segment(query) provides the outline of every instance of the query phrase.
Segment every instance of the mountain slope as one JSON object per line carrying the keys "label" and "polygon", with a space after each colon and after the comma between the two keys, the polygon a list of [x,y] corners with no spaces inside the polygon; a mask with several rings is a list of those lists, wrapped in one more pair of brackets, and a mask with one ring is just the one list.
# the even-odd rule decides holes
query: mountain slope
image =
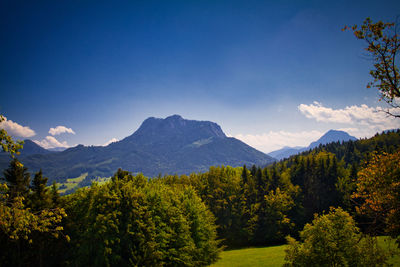
{"label": "mountain slope", "polygon": [[87,146],[80,145],[61,152],[54,152],[50,154],[34,155],[21,155],[20,159],[30,171],[36,171],[42,168],[44,175],[51,179],[60,180],[71,177],[76,177],[83,173],[88,173],[88,177],[104,177],[111,176],[119,167],[135,173],[141,172],[148,176],[155,176],[159,174],[188,174],[192,172],[206,171],[210,166],[227,165],[234,166],[251,165],[255,164],[261,166],[272,163],[274,159],[234,138],[227,137],[218,124],[207,121],[197,121],[184,119],[177,114],[164,119],[152,118],[146,119],[136,132],[120,141],[111,144],[105,147],[97,146]]}
{"label": "mountain slope", "polygon": [[299,147],[299,146],[297,147],[284,147],[281,149],[270,152],[268,155],[279,160],[281,159],[290,157],[290,156],[298,153],[301,152],[302,149],[306,149],[303,147]]}
{"label": "mountain slope", "polygon": [[52,153],[52,152],[38,145],[32,141],[28,139],[27,138],[24,142],[23,149],[19,152],[24,155],[43,154],[48,154]]}
{"label": "mountain slope", "polygon": [[324,145],[333,142],[337,142],[337,141],[341,142],[348,141],[356,141],[357,139],[356,137],[352,136],[347,133],[343,131],[331,130],[327,132],[321,137],[316,141],[312,142],[308,147],[286,147],[269,153],[267,154],[279,160],[290,157],[292,155],[294,155],[317,147],[320,145]]}
{"label": "mountain slope", "polygon": [[316,141],[311,143],[307,148],[308,149],[306,150],[315,148],[322,144],[322,145],[330,143],[340,141],[340,142],[352,140],[350,141],[355,141],[358,139],[357,138],[348,134],[347,132],[334,130],[329,130],[329,131]]}

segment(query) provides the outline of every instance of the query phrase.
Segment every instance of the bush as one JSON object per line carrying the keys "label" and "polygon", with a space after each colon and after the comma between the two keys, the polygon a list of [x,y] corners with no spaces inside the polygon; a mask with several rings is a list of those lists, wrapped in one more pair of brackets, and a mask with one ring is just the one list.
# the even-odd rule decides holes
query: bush
{"label": "bush", "polygon": [[290,237],[287,236],[288,246],[285,259],[287,262],[284,266],[381,266],[386,262],[387,258],[385,251],[378,247],[376,238],[365,236],[363,237],[351,216],[340,208],[335,209],[331,208],[330,213],[319,216],[315,216],[312,224],[306,224],[304,228],[300,233],[301,243]]}

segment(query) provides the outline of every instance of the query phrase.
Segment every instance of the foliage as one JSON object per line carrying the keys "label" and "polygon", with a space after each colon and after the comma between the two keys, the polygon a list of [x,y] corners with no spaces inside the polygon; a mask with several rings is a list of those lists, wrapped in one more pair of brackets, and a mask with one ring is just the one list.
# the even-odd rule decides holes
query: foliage
{"label": "foliage", "polygon": [[385,227],[386,233],[394,237],[398,237],[400,234],[400,149],[396,152],[391,154],[385,153],[373,153],[365,167],[358,172],[357,187],[352,196],[355,200],[361,200],[360,206],[357,207],[357,211],[362,214],[364,214],[373,219],[374,230],[376,231],[380,229],[380,224],[383,223]]}
{"label": "foliage", "polygon": [[203,201],[214,215],[218,226],[218,236],[223,240],[223,244],[232,247],[238,247],[248,245],[263,245],[271,243],[282,242],[284,238],[293,229],[293,224],[288,215],[295,206],[294,198],[299,194],[299,188],[290,183],[290,178],[285,175],[281,176],[275,166],[263,169],[253,166],[249,172],[245,166],[242,168],[222,167],[211,167],[208,172],[186,176],[164,176],[161,180],[168,184],[183,184],[193,186]]}
{"label": "foliage", "polygon": [[32,264],[36,263],[33,259],[42,259],[43,255],[43,251],[32,249],[42,241],[44,236],[51,239],[58,238],[62,232],[63,228],[60,224],[62,220],[66,215],[64,209],[60,208],[46,209],[35,212],[28,208],[24,204],[24,197],[18,195],[12,198],[8,193],[8,188],[6,184],[0,184],[1,188],[0,201],[0,233],[1,253],[0,257],[2,264],[10,266],[18,266]]}
{"label": "foliage", "polygon": [[[396,23],[385,23],[381,21],[374,23],[370,18],[366,18],[360,28],[356,25],[349,27],[345,26],[343,30],[350,29],[353,31],[356,38],[366,41],[368,46],[365,49],[373,60],[374,68],[370,71],[373,81],[368,83],[367,87],[374,87],[378,89],[382,99],[392,107],[395,108],[400,108],[400,104],[398,101],[400,97],[400,75],[398,67],[399,60],[398,57],[398,52],[400,52],[400,42],[397,25]],[[400,113],[395,113],[396,109],[388,109],[386,112],[390,115],[400,118]]]}
{"label": "foliage", "polygon": [[21,164],[15,157],[10,163],[9,168],[4,171],[4,179],[8,185],[10,197],[11,200],[17,197],[22,197],[26,198],[29,192],[30,176],[28,169]]}
{"label": "foliage", "polygon": [[300,154],[262,169],[254,166],[249,169],[245,166],[241,168],[223,167],[211,167],[208,172],[181,176],[175,175],[171,176],[167,175],[161,178],[164,182],[172,185],[181,184],[193,186],[203,201],[214,215],[218,226],[218,237],[223,239],[223,244],[231,248],[236,247],[284,243],[283,237],[290,234],[296,236],[306,223],[311,222],[314,214],[328,211],[331,206],[342,207],[351,212],[355,211],[354,202],[351,196],[356,189],[357,172],[360,168],[361,161],[368,157],[371,152],[377,149],[390,152],[400,148],[400,131],[392,131],[376,135],[372,138],[341,143],[337,142],[321,146],[311,151]]}
{"label": "foliage", "polygon": [[[238,249],[228,250],[221,252],[221,259],[215,263],[210,266],[214,267],[244,267],[248,266],[259,267],[281,267],[284,263],[285,253],[285,249],[287,249],[287,245],[280,245],[276,246],[249,248],[244,248]],[[389,254],[395,253],[392,258],[388,259],[388,264],[392,266],[400,266],[400,249],[393,246],[393,240],[387,237],[381,236],[377,238],[378,244],[380,246]]]}
{"label": "foliage", "polygon": [[285,234],[289,232],[294,225],[288,217],[288,213],[295,205],[294,201],[289,192],[281,191],[279,187],[275,191],[271,190],[268,194],[264,196],[265,200],[262,204],[262,213],[261,220],[259,223],[263,233],[264,238],[273,241],[277,241],[282,240]]}
{"label": "foliage", "polygon": [[299,242],[289,236],[287,239],[288,243],[285,260],[288,262],[284,266],[381,266],[386,262],[388,254],[377,245],[377,240],[370,237],[362,237],[351,216],[340,208],[335,209],[331,208],[330,213],[319,216],[316,215],[312,224],[306,224],[300,235],[302,242]]}
{"label": "foliage", "polygon": [[294,157],[287,162],[289,169],[288,171],[293,183],[301,188],[301,201],[304,208],[304,222],[311,221],[314,213],[320,213],[328,210],[330,206],[338,206],[341,204],[340,193],[338,183],[340,177],[346,177],[347,175],[343,162],[339,162],[334,154],[323,151],[319,152],[315,151],[305,155]]}
{"label": "foliage", "polygon": [[[7,266],[27,266],[32,265],[43,266],[44,262],[44,244],[49,245],[62,234],[63,228],[61,223],[66,214],[63,208],[57,207],[51,203],[46,186],[47,178],[42,177],[42,172],[36,174],[31,189],[30,186],[30,175],[25,167],[15,158],[13,158],[8,169],[4,171],[4,177],[5,183],[0,183],[0,260],[2,265]],[[0,139],[3,151],[10,153],[13,157],[22,146],[22,141],[15,144],[5,130],[1,130],[0,135]],[[49,255],[54,250],[48,247],[47,254]],[[48,264],[55,260],[54,258],[45,262]],[[0,115],[0,122],[5,119]]]}
{"label": "foliage", "polygon": [[[10,154],[13,158],[15,154],[19,154],[19,152],[18,150],[22,149],[23,141],[19,141],[15,142],[13,141],[11,136],[8,134],[6,130],[2,129],[0,129],[0,141],[1,147],[4,152],[6,152],[10,153]],[[1,114],[0,117],[0,125],[5,119]]]}
{"label": "foliage", "polygon": [[[1,260],[7,265],[100,265],[177,265],[182,266],[207,265],[215,261],[222,245],[234,247],[274,244],[282,243],[287,235],[298,236],[298,231],[307,223],[318,219],[312,215],[328,212],[330,206],[343,206],[349,211],[355,210],[354,200],[369,203],[360,196],[350,198],[358,189],[357,175],[369,174],[375,165],[362,165],[361,161],[373,157],[372,151],[387,152],[390,157],[400,148],[400,130],[378,134],[370,139],[340,143],[331,143],[263,168],[252,166],[249,170],[246,166],[233,168],[229,166],[211,167],[208,172],[185,175],[167,175],[150,180],[141,174],[135,175],[119,169],[110,180],[101,186],[97,183],[64,197],[58,195],[56,183],[50,188],[46,188],[47,178],[40,172],[35,173],[32,185],[26,168],[14,158],[5,174],[7,184],[2,185],[0,241]],[[309,243],[305,235],[317,233],[320,238],[317,244],[307,246],[291,239],[292,260],[304,248],[315,253],[321,250],[318,246],[335,249],[341,261],[350,261],[345,252],[333,244],[340,242],[356,255],[355,263],[363,255],[364,263],[371,260],[362,252],[368,249],[373,256],[376,240],[362,237],[352,220],[345,216],[343,210],[339,209],[321,217],[329,227],[315,227],[321,231],[311,231],[316,223],[307,226],[301,233],[304,243]],[[387,175],[397,175],[396,159],[383,161]],[[388,226],[399,217],[396,209],[391,220],[389,214],[380,212],[382,220]],[[348,223],[343,225],[329,217],[341,213],[341,220]],[[376,161],[376,173],[384,179],[383,168]],[[336,230],[339,237],[349,234],[350,241],[332,238]],[[397,182],[385,185],[397,190]],[[380,188],[374,188],[369,191],[373,196]],[[395,193],[388,191],[381,191],[392,195],[394,202]],[[325,233],[321,230],[329,228],[334,230]],[[357,238],[363,241],[352,243]],[[77,182],[82,176],[71,181]],[[340,226],[345,233],[341,235]]]}
{"label": "foliage", "polygon": [[42,171],[38,171],[40,172],[36,173],[32,182],[32,185],[30,186],[31,192],[29,199],[28,204],[33,210],[37,210],[38,211],[51,207],[52,203],[52,201],[50,191],[48,187],[47,189],[47,182],[48,178],[47,177],[43,177]]}
{"label": "foliage", "polygon": [[110,181],[102,186],[93,185],[89,188],[81,189],[68,197],[66,207],[69,215],[66,225],[66,231],[71,237],[71,247],[66,264],[79,265],[111,266],[119,265],[150,266],[167,265],[192,266],[197,265],[202,266],[207,265],[215,261],[219,252],[213,216],[190,187],[174,186],[167,185],[159,181],[148,182],[143,175],[134,176],[125,171],[119,170]]}

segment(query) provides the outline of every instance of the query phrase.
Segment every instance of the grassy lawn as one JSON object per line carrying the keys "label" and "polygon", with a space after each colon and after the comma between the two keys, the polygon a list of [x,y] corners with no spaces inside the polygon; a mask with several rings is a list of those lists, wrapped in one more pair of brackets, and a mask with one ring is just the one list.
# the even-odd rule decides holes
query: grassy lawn
{"label": "grassy lawn", "polygon": [[79,183],[85,179],[88,174],[89,173],[85,173],[80,176],[75,178],[71,178],[67,179],[66,183],[57,183],[57,187],[59,188],[62,186],[66,187],[61,189],[58,190],[60,194],[62,194],[66,192],[66,191],[71,189],[77,187]]}
{"label": "grassy lawn", "polygon": [[[282,266],[284,263],[285,251],[286,245],[282,245],[280,246],[276,246],[256,248],[248,248],[233,250],[229,250],[221,252],[221,259],[216,263],[210,266],[215,267],[231,267],[248,266],[252,267],[265,266],[265,267],[272,266]],[[387,249],[396,249],[396,246],[393,240],[385,237],[379,237],[378,241],[380,246]],[[388,261],[394,266],[400,266],[400,252],[398,249],[395,256]]]}
{"label": "grassy lawn", "polygon": [[394,266],[400,266],[400,251],[396,246],[396,245],[392,239],[385,237],[379,237],[378,241],[379,245],[380,246],[389,250],[395,251],[395,255],[393,258],[389,259],[388,263],[393,265]]}
{"label": "grassy lawn", "polygon": [[102,185],[109,181],[111,178],[112,177],[105,177],[101,178],[96,178],[93,180],[91,180],[97,182],[98,185]]}
{"label": "grassy lawn", "polygon": [[284,262],[284,258],[285,254],[284,250],[287,245],[283,245],[279,246],[275,246],[256,248],[249,248],[234,250],[223,251],[221,254],[221,259],[216,263],[210,266],[216,267],[247,266],[253,267],[264,266],[282,266]]}
{"label": "grassy lawn", "polygon": [[[85,173],[80,176],[75,178],[68,178],[65,183],[57,183],[58,191],[60,194],[64,194],[67,190],[78,188],[79,184],[80,183],[87,177],[88,173]],[[105,177],[101,178],[96,178],[91,181],[94,181],[96,182],[100,185],[104,184],[110,180],[112,178],[110,177]]]}

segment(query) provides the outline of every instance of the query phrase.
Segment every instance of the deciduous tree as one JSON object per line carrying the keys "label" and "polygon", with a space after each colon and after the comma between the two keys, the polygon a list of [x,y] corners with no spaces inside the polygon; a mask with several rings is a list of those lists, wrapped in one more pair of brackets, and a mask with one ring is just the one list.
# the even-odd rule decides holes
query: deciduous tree
{"label": "deciduous tree", "polygon": [[395,117],[400,118],[400,104],[399,100],[400,96],[400,75],[398,66],[399,62],[400,42],[398,31],[398,23],[385,23],[381,21],[374,23],[370,18],[366,18],[361,26],[355,25],[350,27],[346,25],[343,30],[351,29],[357,39],[365,40],[367,44],[366,50],[369,57],[372,59],[374,68],[369,72],[373,79],[373,80],[367,84],[367,87],[374,87],[378,89],[382,100],[389,104],[392,107],[385,110],[387,114]]}
{"label": "deciduous tree", "polygon": [[[1,147],[4,152],[6,152],[10,153],[10,154],[13,158],[15,154],[19,154],[18,150],[22,149],[23,141],[19,141],[15,142],[12,138],[7,132],[6,130],[2,129],[0,129],[0,141]],[[0,125],[5,119],[1,114],[0,117]]]}
{"label": "deciduous tree", "polygon": [[383,234],[378,231],[382,224],[387,233],[394,237],[398,237],[400,234],[400,149],[396,152],[391,154],[385,153],[380,154],[376,153],[373,154],[365,167],[358,172],[357,188],[355,193],[352,195],[353,199],[358,199],[362,200],[361,204],[357,207],[357,211],[362,214],[368,215],[373,220],[376,232],[376,234]]}
{"label": "deciduous tree", "polygon": [[289,244],[286,250],[286,262],[285,266],[373,266],[382,266],[388,257],[384,251],[377,246],[377,240],[370,237],[362,237],[351,216],[340,208],[336,209],[332,208],[329,213],[319,216],[316,215],[312,224],[306,224],[304,228],[300,233],[301,243],[290,237],[287,238]]}

